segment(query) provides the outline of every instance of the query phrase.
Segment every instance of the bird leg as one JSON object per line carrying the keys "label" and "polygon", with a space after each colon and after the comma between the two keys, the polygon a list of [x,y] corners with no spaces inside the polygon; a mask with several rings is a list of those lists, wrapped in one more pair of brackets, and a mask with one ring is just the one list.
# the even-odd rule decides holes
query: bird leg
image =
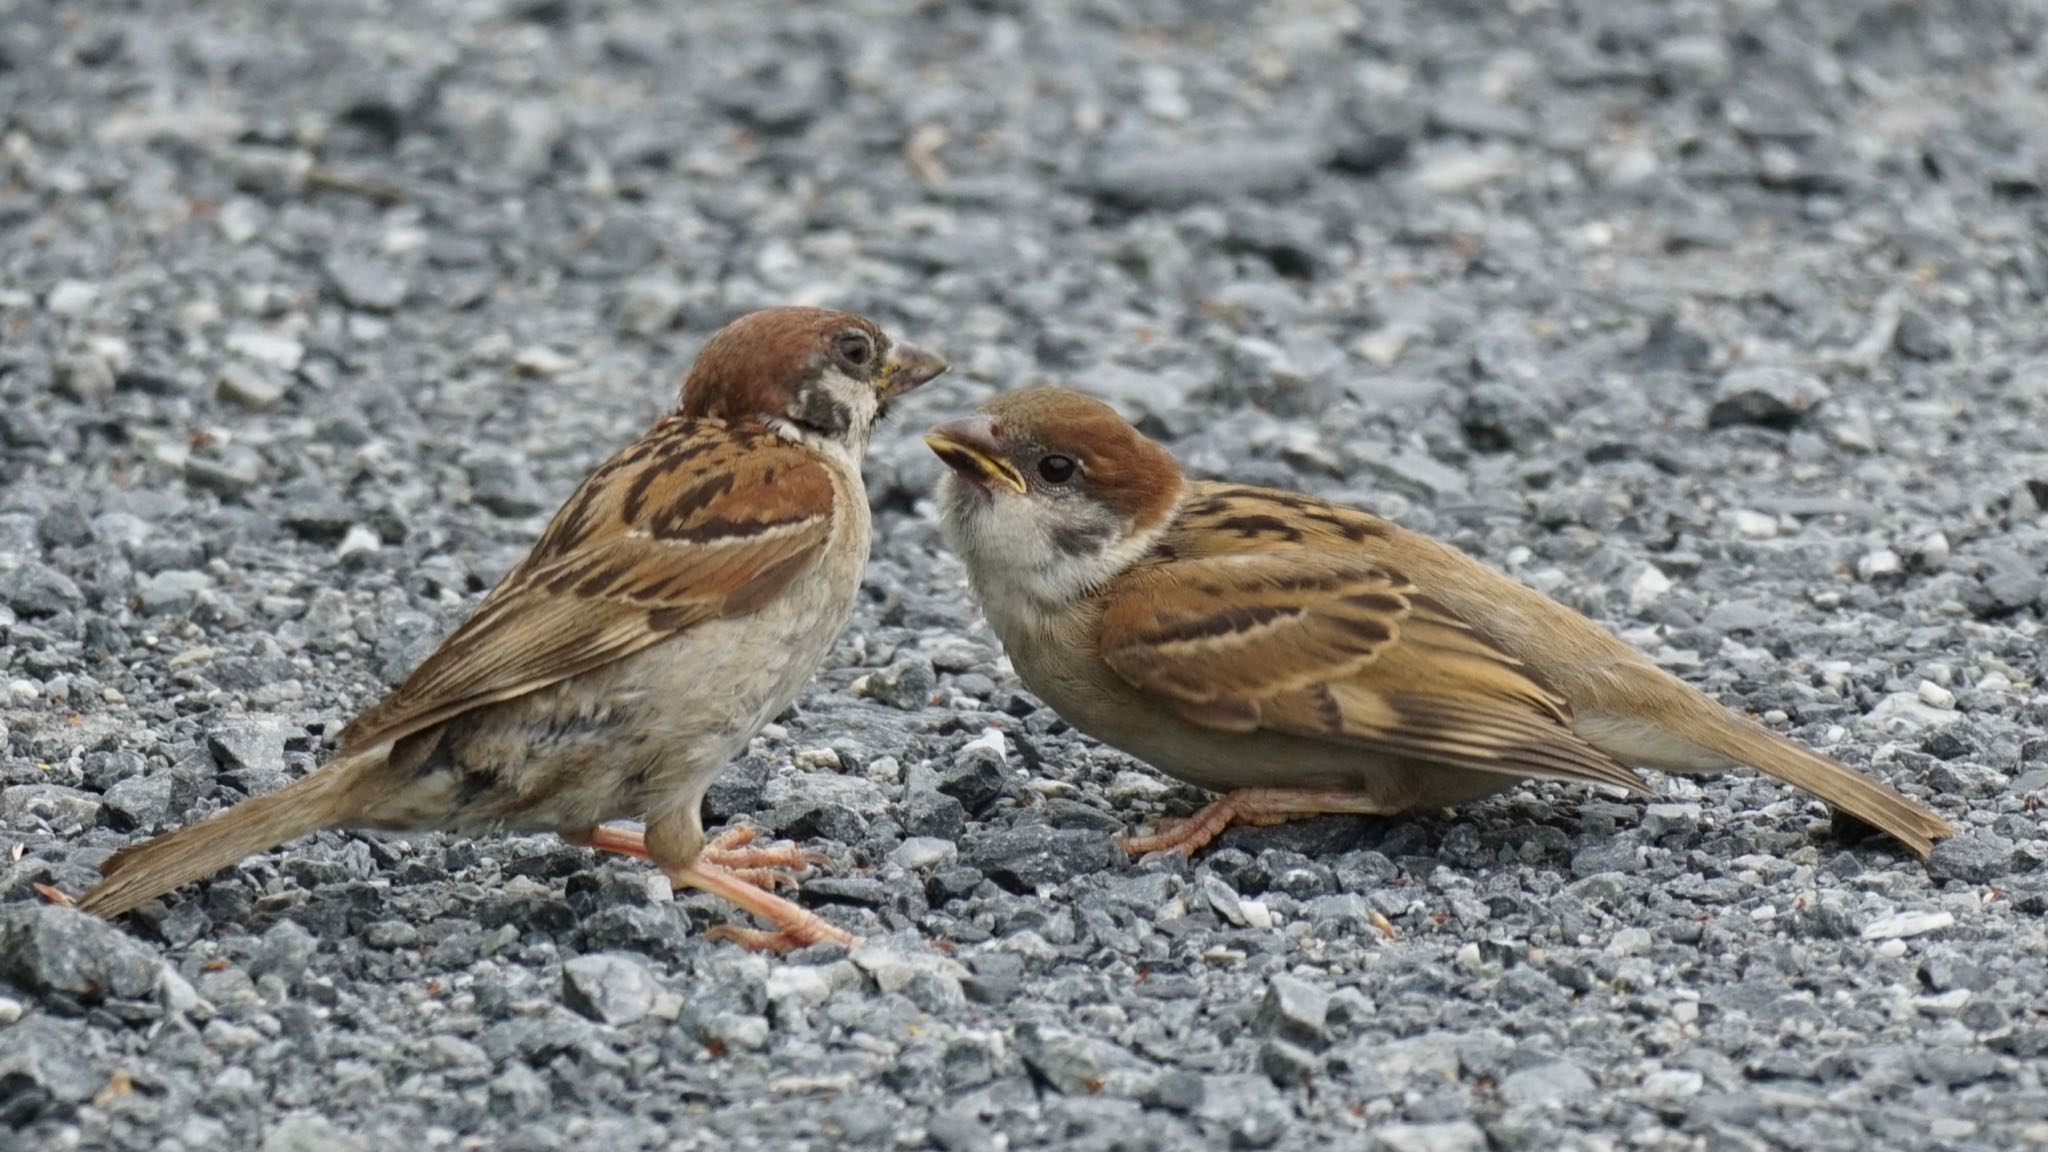
{"label": "bird leg", "polygon": [[[799,878],[795,873],[830,863],[824,854],[806,850],[786,841],[753,847],[761,831],[749,825],[739,825],[726,830],[706,845],[699,859],[735,874],[763,889],[797,888]],[[651,858],[643,832],[602,824],[588,832],[562,837],[573,844],[645,859]]]}
{"label": "bird leg", "polygon": [[[775,893],[776,887],[797,887],[794,871],[826,862],[826,858],[785,841],[753,847],[760,830],[744,825],[729,829],[705,846],[694,863],[680,868],[663,866],[673,884],[690,887],[721,897],[774,926],[773,932],[732,925],[713,926],[706,939],[731,939],[750,951],[769,950],[781,952],[829,941],[852,949],[859,939]],[[643,831],[601,825],[586,832],[562,835],[571,844],[647,859],[652,859]]]}
{"label": "bird leg", "polygon": [[1161,851],[1179,851],[1190,857],[1235,823],[1266,826],[1315,815],[1333,813],[1389,816],[1399,810],[1358,791],[1335,789],[1320,790],[1263,788],[1238,790],[1227,794],[1183,821],[1162,821],[1158,830],[1150,835],[1123,838],[1120,845],[1134,858]]}
{"label": "bird leg", "polygon": [[667,870],[671,880],[721,897],[774,926],[773,932],[729,924],[716,925],[705,934],[707,939],[730,939],[749,951],[771,950],[779,953],[823,942],[833,942],[851,950],[860,943],[859,938],[833,925],[813,913],[769,891],[738,873],[701,860],[687,867]]}

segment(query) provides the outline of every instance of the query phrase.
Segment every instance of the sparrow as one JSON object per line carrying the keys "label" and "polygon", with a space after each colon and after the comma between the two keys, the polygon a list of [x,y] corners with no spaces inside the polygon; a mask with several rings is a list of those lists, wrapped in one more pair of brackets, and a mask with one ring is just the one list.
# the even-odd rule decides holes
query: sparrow
{"label": "sparrow", "polygon": [[[396,689],[343,728],[334,760],[282,790],[245,800],[208,820],[114,853],[81,907],[110,917],[291,839],[330,827],[449,832],[552,831],[573,843],[649,858],[676,884],[714,893],[771,924],[773,931],[725,926],[712,930],[749,948],[782,950],[828,940],[851,946],[855,938],[772,891],[813,858],[788,844],[753,845],[756,829],[741,827],[706,845],[700,802],[719,769],[800,692],[848,621],[869,554],[870,516],[860,466],[871,432],[893,399],[943,373],[947,363],[855,314],[811,308],[778,308],[745,315],[708,338],[682,387],[678,407],[588,476],[548,524],[531,551]],[[605,823],[631,817],[644,821],[644,833]]]}
{"label": "sparrow", "polygon": [[1269,824],[1320,813],[1386,814],[1466,803],[1529,779],[1572,781],[1647,793],[1633,766],[1704,775],[1745,764],[1807,791],[1892,837],[1923,858],[1953,827],[1898,792],[1725,709],[1590,620],[1445,544],[1360,510],[1294,492],[1185,478],[1171,455],[1100,402],[1063,388],[1035,388],[995,397],[972,416],[935,427],[926,442],[948,467],[939,499],[944,538],[965,564],[973,591],[1023,683],[1075,727],[1179,779],[1225,795],[1184,822],[1124,841],[1133,856],[1170,849],[1192,854],[1233,823]]}

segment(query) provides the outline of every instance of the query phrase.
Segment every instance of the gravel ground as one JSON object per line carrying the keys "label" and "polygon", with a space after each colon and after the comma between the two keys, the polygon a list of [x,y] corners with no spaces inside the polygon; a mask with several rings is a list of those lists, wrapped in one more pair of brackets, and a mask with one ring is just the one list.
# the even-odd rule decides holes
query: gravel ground
{"label": "gravel ground", "polygon": [[[39,1149],[843,1148],[2007,1149],[2048,1142],[2048,832],[2033,802],[2048,786],[2048,517],[2048,18],[2038,4],[1696,0],[1666,5],[1038,0],[824,7],[646,0],[157,3],[6,5],[0,44],[0,844],[0,1145]],[[1287,484],[1356,501],[1453,541],[1609,623],[1707,690],[1929,800],[1965,831],[1922,866],[1756,775],[1660,780],[1651,804],[1537,786],[1454,813],[1234,831],[1196,862],[1125,863],[1110,834],[1202,799],[1075,735],[1018,688],[937,541],[921,428],[1004,387],[1070,382],[1117,401],[1200,473]],[[721,779],[707,816],[754,821],[833,857],[803,898],[871,943],[768,960],[701,939],[724,910],[552,839],[311,837],[115,927],[40,902],[35,883],[81,892],[108,850],[304,772],[337,724],[399,677],[523,550],[576,479],[666,405],[699,339],[738,311],[781,301],[851,306],[950,353],[957,371],[914,398],[873,454],[877,555],[861,611],[818,685]]]}

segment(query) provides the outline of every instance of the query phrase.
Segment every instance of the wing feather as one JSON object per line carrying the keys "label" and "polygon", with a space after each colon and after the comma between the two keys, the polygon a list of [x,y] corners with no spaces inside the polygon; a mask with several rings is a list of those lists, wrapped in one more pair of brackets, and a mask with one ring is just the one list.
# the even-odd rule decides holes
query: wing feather
{"label": "wing feather", "polygon": [[341,734],[345,749],[403,738],[478,706],[519,696],[635,653],[705,621],[752,612],[814,562],[830,535],[837,492],[827,468],[813,456],[778,436],[732,429],[721,422],[671,418],[595,471],[554,517],[531,553],[500,582],[475,611],[391,695],[356,718]]}
{"label": "wing feather", "polygon": [[1113,582],[1099,632],[1102,657],[1118,677],[1167,704],[1188,721],[1220,732],[1275,731],[1485,772],[1589,782],[1642,791],[1639,777],[1573,733],[1569,705],[1513,659],[1402,577],[1363,556],[1354,532],[1258,539],[1303,513],[1299,506],[1264,507],[1258,489],[1225,489],[1188,507],[1155,554]]}

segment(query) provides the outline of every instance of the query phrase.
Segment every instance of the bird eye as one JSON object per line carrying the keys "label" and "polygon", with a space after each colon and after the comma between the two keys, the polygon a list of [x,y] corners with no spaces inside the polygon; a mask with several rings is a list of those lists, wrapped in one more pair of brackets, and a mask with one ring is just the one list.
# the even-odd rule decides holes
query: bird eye
{"label": "bird eye", "polygon": [[1063,485],[1072,479],[1078,468],[1078,464],[1072,457],[1061,454],[1049,454],[1040,459],[1037,466],[1038,473],[1046,482],[1056,485]]}
{"label": "bird eye", "polygon": [[856,330],[842,334],[835,340],[834,349],[839,358],[854,368],[866,368],[873,359],[875,351],[873,342],[867,334]]}

